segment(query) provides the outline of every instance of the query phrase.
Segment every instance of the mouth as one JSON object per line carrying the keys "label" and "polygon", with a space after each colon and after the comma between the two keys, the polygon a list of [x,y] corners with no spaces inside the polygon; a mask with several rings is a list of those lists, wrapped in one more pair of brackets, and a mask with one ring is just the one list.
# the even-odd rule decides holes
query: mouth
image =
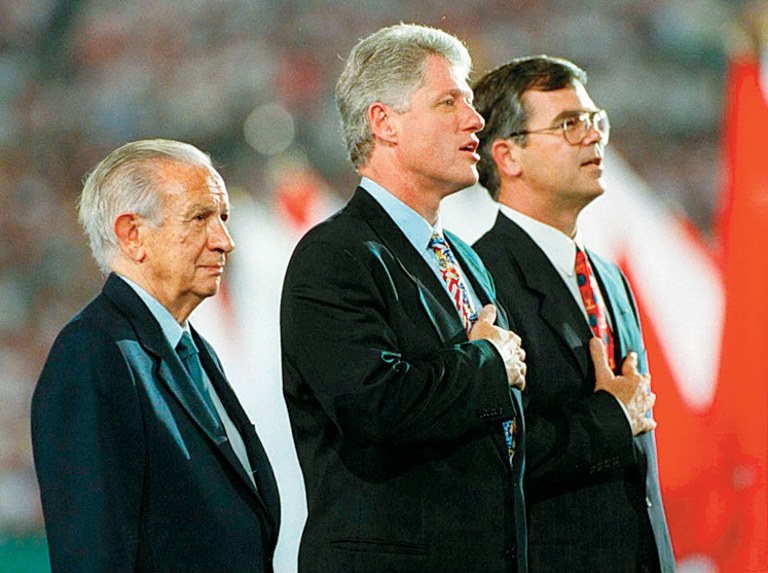
{"label": "mouth", "polygon": [[596,156],[584,162],[582,162],[581,166],[584,167],[590,166],[594,166],[598,168],[602,168],[602,158],[598,156]]}
{"label": "mouth", "polygon": [[225,266],[224,264],[214,264],[212,265],[203,265],[204,269],[215,274],[223,274]]}
{"label": "mouth", "polygon": [[476,162],[480,160],[480,156],[477,152],[479,145],[479,140],[473,139],[460,147],[460,151],[471,153]]}

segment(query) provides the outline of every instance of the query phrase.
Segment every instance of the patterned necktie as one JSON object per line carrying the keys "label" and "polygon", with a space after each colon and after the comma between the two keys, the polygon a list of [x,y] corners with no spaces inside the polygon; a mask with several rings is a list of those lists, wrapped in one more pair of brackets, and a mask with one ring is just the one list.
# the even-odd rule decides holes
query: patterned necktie
{"label": "patterned necktie", "polygon": [[176,347],[176,351],[190,376],[196,388],[203,399],[214,419],[219,420],[208,385],[206,383],[203,368],[200,359],[198,351],[194,344],[190,333],[185,331]]}
{"label": "patterned necktie", "polygon": [[589,325],[594,335],[600,338],[605,344],[609,367],[615,370],[614,339],[606,319],[606,310],[593,272],[584,251],[577,247],[576,254],[575,270],[580,293],[587,313]]}
{"label": "patterned necktie", "polygon": [[[469,292],[460,273],[456,260],[446,240],[439,232],[435,231],[430,239],[429,246],[436,253],[442,278],[448,287],[448,291],[461,318],[465,329],[468,333],[478,316],[469,297]],[[515,453],[517,424],[515,419],[502,422],[510,466]]]}
{"label": "patterned necktie", "polygon": [[458,265],[451,250],[444,237],[438,232],[434,232],[428,246],[433,249],[437,257],[441,274],[453,302],[460,315],[466,332],[468,333],[478,316],[469,297],[467,288],[461,276]]}

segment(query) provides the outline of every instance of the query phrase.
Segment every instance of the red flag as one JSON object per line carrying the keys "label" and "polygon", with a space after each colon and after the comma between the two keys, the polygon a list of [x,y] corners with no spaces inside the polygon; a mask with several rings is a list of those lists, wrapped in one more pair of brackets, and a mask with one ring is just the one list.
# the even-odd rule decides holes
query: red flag
{"label": "red flag", "polygon": [[727,87],[724,133],[725,188],[718,224],[722,249],[723,274],[727,300],[718,389],[713,405],[710,442],[691,446],[721,463],[714,474],[709,527],[720,531],[718,561],[722,572],[768,572],[768,508],[766,494],[766,478],[768,443],[768,150],[768,106],[760,84],[759,62],[754,57],[743,57],[732,62]]}

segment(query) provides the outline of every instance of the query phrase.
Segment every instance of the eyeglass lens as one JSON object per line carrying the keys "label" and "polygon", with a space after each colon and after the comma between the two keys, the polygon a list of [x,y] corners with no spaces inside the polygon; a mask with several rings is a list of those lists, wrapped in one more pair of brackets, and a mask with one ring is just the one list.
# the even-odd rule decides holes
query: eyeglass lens
{"label": "eyeglass lens", "polygon": [[574,145],[582,142],[592,127],[600,134],[604,143],[607,143],[610,130],[610,125],[607,114],[603,109],[595,112],[587,112],[565,119],[563,123],[563,129],[567,140]]}

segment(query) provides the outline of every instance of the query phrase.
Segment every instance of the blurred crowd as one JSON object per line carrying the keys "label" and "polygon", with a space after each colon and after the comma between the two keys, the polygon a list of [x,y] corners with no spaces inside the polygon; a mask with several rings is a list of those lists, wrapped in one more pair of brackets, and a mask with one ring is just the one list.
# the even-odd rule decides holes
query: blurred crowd
{"label": "blurred crowd", "polygon": [[77,199],[84,174],[109,151],[130,139],[165,137],[188,141],[211,153],[231,189],[247,193],[269,209],[277,203],[277,189],[301,194],[306,188],[347,198],[357,180],[343,150],[332,91],[344,57],[359,38],[389,23],[416,22],[441,27],[465,40],[480,73],[515,56],[538,53],[568,57],[590,72],[589,93],[612,116],[612,144],[651,187],[707,235],[720,182],[720,122],[726,57],[723,38],[735,3],[722,0],[587,0],[576,3],[563,0],[358,1],[231,0],[0,0],[0,235],[0,498],[0,534],[32,532],[42,528],[28,430],[29,399],[55,332],[96,292],[101,281],[76,220]]}

